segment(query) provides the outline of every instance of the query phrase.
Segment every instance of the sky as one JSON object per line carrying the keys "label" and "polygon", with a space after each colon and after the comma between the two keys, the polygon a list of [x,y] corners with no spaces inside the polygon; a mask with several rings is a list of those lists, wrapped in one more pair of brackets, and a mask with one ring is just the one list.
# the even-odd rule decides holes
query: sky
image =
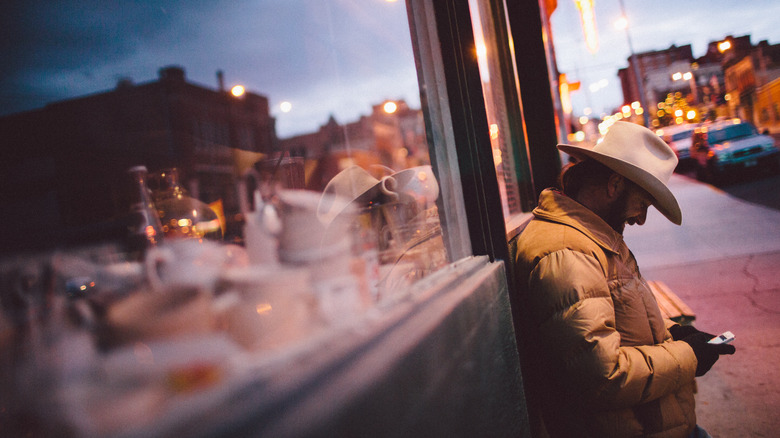
{"label": "sky", "polygon": [[[0,115],[38,108],[50,102],[111,90],[122,77],[140,83],[156,80],[159,68],[172,65],[184,67],[188,81],[216,90],[216,70],[224,71],[226,85],[242,84],[248,91],[268,96],[279,137],[314,131],[332,115],[341,123],[353,121],[387,99],[404,99],[412,107],[419,107],[419,93],[404,1],[368,0],[141,0],[130,1],[78,0],[16,0],[3,11],[0,26]],[[754,44],[763,39],[780,44],[780,3],[775,0],[654,0],[624,0],[634,52],[658,50],[692,43],[694,56],[702,56],[709,41],[750,34]],[[559,70],[583,85],[571,96],[576,115],[590,106],[596,114],[610,110],[623,102],[616,71],[625,66],[629,51],[625,33],[612,25],[619,16],[619,0],[594,0],[600,47],[596,54],[588,53],[574,0],[560,0],[551,21]],[[281,102],[291,102],[289,113],[280,110]],[[591,92],[591,84],[607,84]]]}
{"label": "sky", "polygon": [[[227,87],[241,83],[248,91],[269,97],[279,137],[316,130],[333,114],[340,123],[350,122],[370,113],[372,106],[388,99],[404,99],[412,107],[420,108],[419,91],[404,1],[368,0],[202,0],[113,1],[97,0],[18,0],[2,15],[0,61],[0,115],[41,107],[49,102],[113,89],[120,78],[130,78],[136,84],[157,80],[159,68],[174,65],[184,67],[188,81],[213,89],[217,88],[216,71],[222,69]],[[286,114],[280,111],[280,103],[291,102],[292,110]]]}
{"label": "sky", "polygon": [[[766,39],[771,44],[780,44],[780,0],[623,0],[628,24],[628,33],[634,53],[667,49],[673,44],[677,46],[691,45],[694,58],[705,55],[708,42],[721,40],[730,35],[735,36],[751,35],[752,45]],[[628,66],[627,59],[630,53],[626,31],[615,28],[615,22],[621,17],[620,0],[594,0],[599,47],[596,53],[591,53],[586,45],[579,14],[574,0],[558,0],[558,6],[551,19],[556,58],[559,71],[567,74],[568,82],[581,81],[581,88],[571,95],[574,115],[582,115],[587,107],[596,115],[612,113],[623,101],[617,70]]]}

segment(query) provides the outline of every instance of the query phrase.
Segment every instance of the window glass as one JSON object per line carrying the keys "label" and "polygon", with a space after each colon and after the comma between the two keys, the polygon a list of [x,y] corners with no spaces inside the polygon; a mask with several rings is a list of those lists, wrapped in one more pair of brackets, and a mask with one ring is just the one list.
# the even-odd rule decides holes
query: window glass
{"label": "window glass", "polygon": [[[449,262],[443,246],[437,206],[440,185],[431,165],[405,1],[385,0],[351,1],[126,2],[118,4],[95,1],[20,2],[8,10],[0,115],[0,127],[5,149],[16,148],[5,163],[4,186],[17,187],[6,206],[21,213],[7,222],[5,251],[124,239],[132,197],[127,170],[142,164],[161,222],[157,244],[167,244],[178,237],[210,238],[245,247],[250,257],[315,270],[313,284],[339,289],[356,277],[364,300],[381,300],[383,291],[400,290]],[[172,213],[159,207],[165,196],[185,196],[193,202],[185,213]],[[246,232],[250,225],[267,233],[267,241],[256,240]],[[253,242],[265,249],[265,258],[253,252]],[[156,229],[150,224],[140,232],[145,238]],[[340,266],[317,270],[326,260]]]}
{"label": "window glass", "polygon": [[[487,1],[470,0],[469,5],[472,19],[476,50],[483,90],[494,162],[499,185],[504,217],[508,220],[522,211],[523,201],[520,197],[530,195],[530,176],[518,173],[528,170],[528,166],[518,162],[515,151],[518,146],[524,143],[524,134],[521,121],[521,114],[517,97],[517,80],[513,67],[511,47],[507,43],[509,39],[500,40],[500,30],[506,29],[503,12],[503,3]],[[518,182],[523,180],[523,188]]]}
{"label": "window glass", "polygon": [[744,123],[727,126],[721,129],[712,130],[708,131],[708,141],[713,144],[736,139],[743,137],[754,135],[758,132],[756,130],[751,124]]}

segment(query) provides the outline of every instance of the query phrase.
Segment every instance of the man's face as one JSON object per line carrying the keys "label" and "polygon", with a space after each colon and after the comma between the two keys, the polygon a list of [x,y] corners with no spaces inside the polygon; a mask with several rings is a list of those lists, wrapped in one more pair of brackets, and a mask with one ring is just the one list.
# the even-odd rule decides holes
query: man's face
{"label": "man's face", "polygon": [[645,223],[648,206],[652,205],[652,198],[646,191],[635,184],[626,180],[621,193],[611,204],[607,213],[605,220],[614,230],[622,235],[626,224],[632,225],[636,224],[641,225]]}

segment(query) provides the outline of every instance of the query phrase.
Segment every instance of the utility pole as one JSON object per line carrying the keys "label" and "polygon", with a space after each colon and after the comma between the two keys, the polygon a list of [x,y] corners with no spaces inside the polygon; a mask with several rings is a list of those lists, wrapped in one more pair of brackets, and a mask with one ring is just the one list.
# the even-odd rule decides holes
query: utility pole
{"label": "utility pole", "polygon": [[650,126],[650,118],[649,120],[650,109],[646,104],[646,98],[644,90],[643,78],[641,77],[638,64],[639,58],[635,55],[629,31],[629,27],[624,5],[624,0],[619,0],[622,15],[626,21],[625,31],[630,53],[629,62],[632,66],[633,71],[637,86],[640,104],[643,109],[643,118],[645,126],[649,128]]}

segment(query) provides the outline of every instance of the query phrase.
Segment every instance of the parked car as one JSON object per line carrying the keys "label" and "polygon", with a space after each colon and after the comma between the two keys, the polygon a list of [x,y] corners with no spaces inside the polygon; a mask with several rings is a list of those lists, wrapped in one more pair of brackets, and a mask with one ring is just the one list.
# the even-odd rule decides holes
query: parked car
{"label": "parked car", "polygon": [[692,137],[694,130],[700,125],[696,124],[681,124],[668,126],[657,130],[656,132],[675,152],[679,160],[678,169],[691,164],[690,147],[692,143]]}
{"label": "parked car", "polygon": [[694,131],[690,151],[691,158],[695,167],[697,178],[701,180],[714,181],[727,172],[741,168],[747,168],[770,167],[776,170],[780,167],[780,151],[775,145],[775,141],[771,136],[759,134],[752,124],[736,119],[701,125]]}

